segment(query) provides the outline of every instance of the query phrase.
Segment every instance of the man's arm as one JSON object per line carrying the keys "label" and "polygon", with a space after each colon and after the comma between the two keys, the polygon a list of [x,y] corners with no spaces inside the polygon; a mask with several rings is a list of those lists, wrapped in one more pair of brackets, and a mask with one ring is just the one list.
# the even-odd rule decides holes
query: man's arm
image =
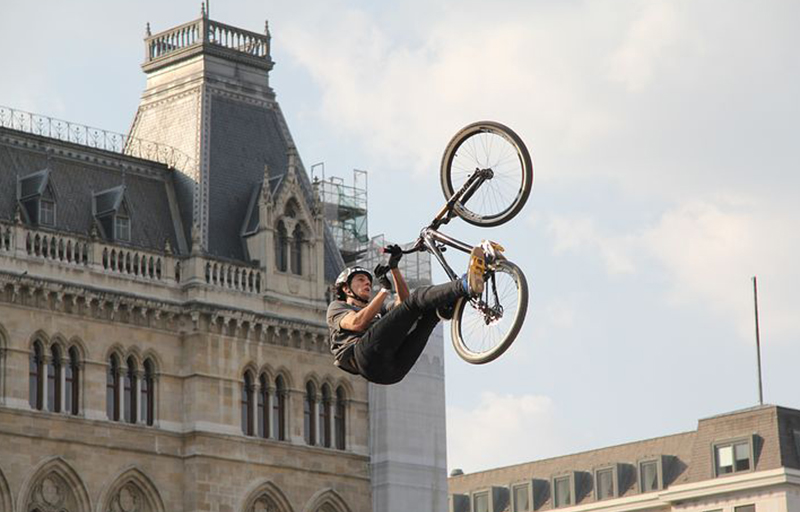
{"label": "man's arm", "polygon": [[366,330],[372,320],[380,311],[381,307],[387,296],[388,292],[382,289],[372,299],[365,308],[357,312],[353,311],[346,314],[340,321],[341,328],[347,330],[357,332],[362,332]]}
{"label": "man's arm", "polygon": [[398,268],[393,268],[391,271],[396,289],[397,295],[395,303],[398,304],[404,301],[409,295],[409,290],[407,284]]}

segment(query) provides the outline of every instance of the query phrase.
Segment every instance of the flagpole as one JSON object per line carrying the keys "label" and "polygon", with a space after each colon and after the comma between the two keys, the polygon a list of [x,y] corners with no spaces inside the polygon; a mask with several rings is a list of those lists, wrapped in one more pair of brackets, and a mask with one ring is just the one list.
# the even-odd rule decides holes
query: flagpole
{"label": "flagpole", "polygon": [[753,283],[754,301],[755,323],[755,328],[757,352],[758,378],[759,400],[759,404],[763,406],[763,393],[762,378],[761,355],[759,325],[758,306],[757,277],[754,275],[752,279]]}

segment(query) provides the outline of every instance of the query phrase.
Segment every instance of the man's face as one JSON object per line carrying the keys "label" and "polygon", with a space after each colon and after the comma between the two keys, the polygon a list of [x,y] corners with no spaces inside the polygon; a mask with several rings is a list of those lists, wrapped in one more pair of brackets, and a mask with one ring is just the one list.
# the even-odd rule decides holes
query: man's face
{"label": "man's face", "polygon": [[358,297],[366,302],[370,299],[372,286],[370,279],[364,274],[357,274],[350,280],[350,290]]}

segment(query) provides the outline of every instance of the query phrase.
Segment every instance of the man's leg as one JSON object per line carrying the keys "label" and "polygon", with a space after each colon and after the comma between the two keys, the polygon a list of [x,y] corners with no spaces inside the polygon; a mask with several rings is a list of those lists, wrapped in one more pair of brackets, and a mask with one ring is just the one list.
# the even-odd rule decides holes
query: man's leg
{"label": "man's leg", "polygon": [[[392,329],[370,329],[355,346],[355,354],[360,373],[369,381],[380,384],[393,384],[401,381],[415,363],[424,349],[430,336],[438,321],[435,311],[429,310],[423,315],[413,319],[417,326],[409,333],[413,324],[402,324],[398,322],[387,324]],[[387,317],[373,327],[377,327],[385,321]]]}

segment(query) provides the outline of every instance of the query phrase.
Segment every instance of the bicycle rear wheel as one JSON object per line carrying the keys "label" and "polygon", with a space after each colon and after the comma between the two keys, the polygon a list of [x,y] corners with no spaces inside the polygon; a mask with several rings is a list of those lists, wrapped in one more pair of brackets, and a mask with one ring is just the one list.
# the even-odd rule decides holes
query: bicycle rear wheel
{"label": "bicycle rear wheel", "polygon": [[466,126],[455,135],[448,144],[443,155],[440,172],[441,184],[445,198],[449,200],[463,185],[468,178],[478,169],[491,169],[493,177],[485,181],[469,199],[456,203],[454,210],[465,221],[474,225],[488,227],[500,225],[511,219],[522,209],[530,194],[533,181],[533,167],[530,155],[525,145],[513,130],[499,123],[488,121],[481,121]]}
{"label": "bicycle rear wheel", "polygon": [[451,335],[455,350],[462,359],[473,364],[484,364],[496,359],[508,349],[518,334],[524,321],[528,303],[528,287],[526,279],[520,268],[509,260],[498,261],[487,273],[484,292],[481,297],[474,299],[463,298],[456,302],[451,327]]}

